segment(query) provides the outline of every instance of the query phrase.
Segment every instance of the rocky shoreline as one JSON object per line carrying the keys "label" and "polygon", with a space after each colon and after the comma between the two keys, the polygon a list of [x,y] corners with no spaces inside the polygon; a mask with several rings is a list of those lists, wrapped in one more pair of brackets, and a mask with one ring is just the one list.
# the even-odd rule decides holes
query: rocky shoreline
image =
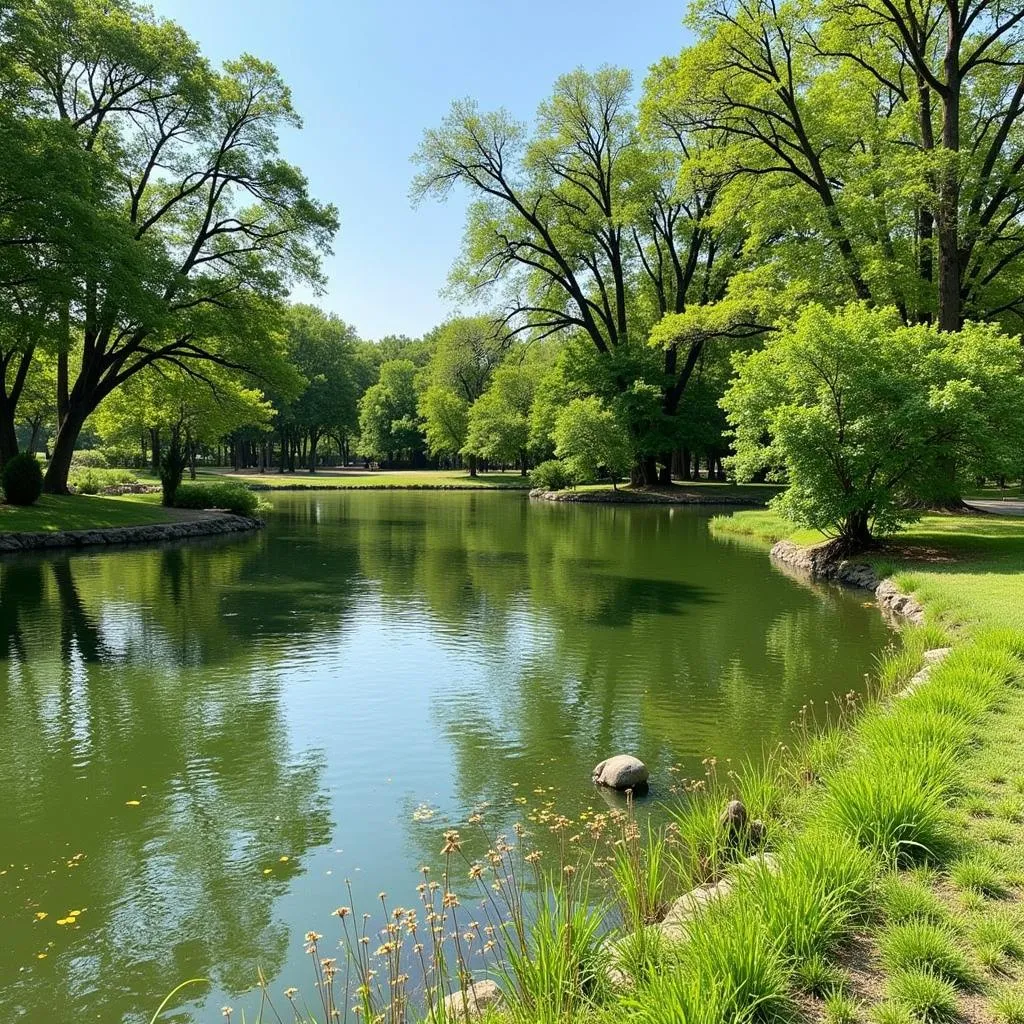
{"label": "rocky shoreline", "polygon": [[813,578],[830,580],[849,586],[871,590],[883,611],[916,624],[923,623],[924,609],[911,595],[902,594],[890,579],[880,580],[871,567],[865,564],[846,560],[831,560],[827,558],[824,545],[806,547],[784,540],[776,543],[771,549],[770,556],[773,561],[803,572]]}
{"label": "rocky shoreline", "polygon": [[196,517],[165,523],[66,531],[42,532],[14,532],[0,533],[0,555],[51,549],[152,543],[251,531],[262,528],[266,523],[261,519],[225,513],[200,513]]}
{"label": "rocky shoreline", "polygon": [[751,498],[724,494],[720,492],[711,492],[706,495],[690,491],[677,494],[654,490],[607,490],[577,491],[569,490],[549,491],[534,489],[529,492],[530,499],[554,502],[579,503],[622,504],[714,505],[732,505],[748,507],[757,507],[759,503]]}

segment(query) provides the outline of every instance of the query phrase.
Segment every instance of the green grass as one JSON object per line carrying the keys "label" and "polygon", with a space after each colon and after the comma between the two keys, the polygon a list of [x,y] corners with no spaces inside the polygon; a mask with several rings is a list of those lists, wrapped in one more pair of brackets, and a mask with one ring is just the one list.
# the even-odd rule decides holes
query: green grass
{"label": "green grass", "polygon": [[[864,557],[882,575],[891,575],[902,591],[914,593],[927,609],[928,621],[949,629],[1007,628],[1024,632],[1024,602],[1020,599],[1024,570],[1024,517],[951,515],[927,515]],[[799,529],[769,510],[745,510],[712,519],[711,528],[715,536],[750,538],[769,544],[785,538],[801,544],[818,543],[825,539],[814,531]]]}
{"label": "green grass", "polygon": [[129,495],[118,497],[84,496],[80,495],[59,496],[43,494],[34,506],[22,507],[0,504],[0,532],[51,532],[153,524],[171,521],[171,515],[158,504],[160,495]]}
{"label": "green grass", "polygon": [[[717,499],[727,503],[743,502],[755,505],[763,505],[782,490],[780,486],[772,484],[738,484],[734,482],[722,482],[706,481],[677,481],[671,485],[643,488],[646,493],[654,492],[681,500],[696,499],[710,503]],[[574,490],[581,492],[601,493],[605,492],[612,493],[612,488],[606,483],[579,484]],[[633,489],[628,483],[618,484],[618,492],[628,493]]]}
{"label": "green grass", "polygon": [[198,475],[202,478],[228,479],[275,489],[509,489],[519,490],[530,489],[529,479],[517,471],[480,473],[474,478],[465,470],[366,470],[351,468],[343,471],[325,470],[312,474],[303,470],[281,474],[275,469],[263,474],[250,471],[238,473],[228,470],[201,470]]}

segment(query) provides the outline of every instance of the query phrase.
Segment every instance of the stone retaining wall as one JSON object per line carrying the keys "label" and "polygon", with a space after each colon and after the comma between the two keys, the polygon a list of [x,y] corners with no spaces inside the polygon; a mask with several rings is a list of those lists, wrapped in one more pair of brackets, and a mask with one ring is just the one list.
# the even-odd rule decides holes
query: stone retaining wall
{"label": "stone retaining wall", "polygon": [[255,530],[265,525],[263,520],[226,513],[206,513],[197,518],[166,523],[55,532],[0,533],[0,554],[5,554],[46,549],[150,543]]}
{"label": "stone retaining wall", "polygon": [[770,557],[774,561],[804,572],[814,578],[833,580],[842,584],[870,590],[884,611],[906,619],[916,624],[922,624],[924,612],[923,607],[912,597],[901,592],[890,579],[880,580],[869,565],[845,560],[834,561],[827,558],[824,546],[804,547],[789,541],[780,541],[771,548]]}

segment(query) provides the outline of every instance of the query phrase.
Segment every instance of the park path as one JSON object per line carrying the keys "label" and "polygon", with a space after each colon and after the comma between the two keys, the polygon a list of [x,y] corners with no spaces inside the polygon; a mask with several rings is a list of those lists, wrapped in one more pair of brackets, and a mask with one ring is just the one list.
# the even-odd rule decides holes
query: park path
{"label": "park path", "polygon": [[968,506],[986,512],[1003,515],[1018,516],[1024,516],[1024,500],[1014,499],[981,499],[967,501]]}

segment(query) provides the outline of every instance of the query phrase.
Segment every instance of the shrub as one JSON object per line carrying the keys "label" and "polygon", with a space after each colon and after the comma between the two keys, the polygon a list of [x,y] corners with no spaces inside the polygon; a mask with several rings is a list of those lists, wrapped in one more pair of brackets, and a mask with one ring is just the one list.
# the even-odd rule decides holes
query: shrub
{"label": "shrub", "polygon": [[958,1018],[959,1012],[955,989],[948,981],[926,969],[901,972],[892,977],[888,986],[888,993],[894,1004],[907,1011],[923,1024],[950,1024]]}
{"label": "shrub", "polygon": [[610,478],[614,486],[619,478],[628,473],[635,456],[629,433],[611,408],[606,407],[596,395],[581,399],[575,399],[557,413],[552,437],[555,443],[555,454],[568,462],[573,476],[580,480],[594,480],[602,473]]}
{"label": "shrub", "polygon": [[138,483],[138,479],[133,471],[122,469],[85,468],[74,470],[69,474],[69,483],[78,493],[93,495],[98,493],[106,488]]}
{"label": "shrub", "polygon": [[71,466],[72,470],[90,468],[109,468],[109,462],[107,456],[100,450],[82,450],[74,452],[71,462]]}
{"label": "shrub", "polygon": [[194,509],[222,509],[238,515],[251,516],[256,514],[260,506],[256,494],[239,483],[192,483],[180,485],[174,493],[174,507]]}
{"label": "shrub", "polygon": [[41,466],[35,456],[27,453],[19,453],[8,460],[3,469],[2,478],[3,489],[7,502],[14,505],[25,506],[34,504],[42,493],[43,477]]}
{"label": "shrub", "polygon": [[557,459],[552,459],[541,463],[530,473],[531,486],[547,491],[556,491],[572,486],[574,481],[565,462]]}
{"label": "shrub", "polygon": [[893,973],[923,969],[959,987],[972,988],[978,984],[977,972],[962,950],[962,939],[947,926],[921,920],[912,920],[889,927],[880,938],[881,959],[887,970]]}

